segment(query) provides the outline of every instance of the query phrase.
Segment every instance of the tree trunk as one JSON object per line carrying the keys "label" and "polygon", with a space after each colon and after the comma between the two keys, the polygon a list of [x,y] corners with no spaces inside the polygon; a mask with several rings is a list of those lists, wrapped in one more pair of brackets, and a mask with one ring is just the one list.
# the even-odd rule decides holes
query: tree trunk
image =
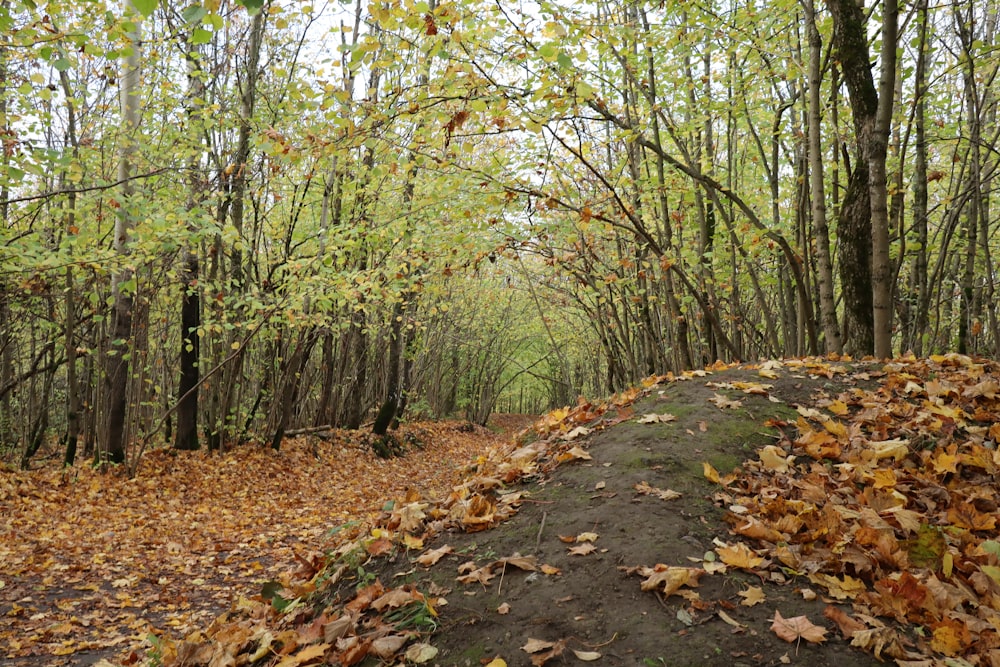
{"label": "tree trunk", "polygon": [[929,25],[928,0],[918,0],[919,43],[915,71],[915,109],[914,113],[915,135],[915,148],[914,171],[912,179],[913,201],[912,206],[913,226],[917,247],[911,270],[909,306],[912,311],[910,326],[909,344],[917,357],[924,356],[924,340],[927,334],[929,301],[928,276],[928,180],[927,157],[926,116],[928,41]]}
{"label": "tree trunk", "polygon": [[188,164],[188,195],[187,212],[189,216],[187,230],[191,236],[185,243],[180,274],[181,280],[181,334],[180,338],[177,421],[173,448],[181,450],[197,450],[200,445],[198,433],[200,371],[199,367],[200,357],[201,298],[199,249],[194,236],[198,230],[197,216],[204,198],[204,182],[200,175],[199,161],[202,127],[200,119],[205,102],[205,86],[200,70],[200,54],[195,46],[186,55],[188,70],[187,114],[191,133],[191,157]]}
{"label": "tree trunk", "polygon": [[808,155],[813,235],[816,240],[816,257],[819,294],[820,318],[824,334],[825,352],[840,354],[843,350],[843,343],[835,305],[833,275],[825,197],[824,168],[822,145],[821,60],[822,42],[816,23],[814,0],[804,0],[809,48],[808,83]]}
{"label": "tree trunk", "polygon": [[870,169],[872,245],[872,273],[874,353],[877,358],[888,358],[892,356],[892,309],[893,287],[895,274],[890,254],[890,226],[886,160],[894,105],[898,31],[898,9],[897,0],[883,0],[882,44],[877,112],[867,158]]}
{"label": "tree trunk", "polygon": [[[854,123],[855,157],[838,223],[841,256],[840,268],[846,315],[845,350],[857,356],[876,352],[872,261],[872,253],[874,249],[872,212],[878,206],[870,200],[878,185],[872,185],[871,160],[879,110],[879,101],[871,70],[867,41],[867,30],[864,14],[855,0],[826,0],[834,22],[833,44],[849,94]],[[882,156],[882,187],[884,192],[884,150]]]}
{"label": "tree trunk", "polygon": [[[109,462],[118,463],[125,462],[127,398],[131,357],[134,351],[132,343],[133,287],[126,284],[133,276],[127,268],[118,268],[112,276],[112,298],[106,375],[107,397],[107,423],[103,450]],[[128,254],[129,237],[133,221],[131,208],[133,189],[130,179],[133,172],[139,124],[139,89],[140,77],[141,21],[130,0],[123,0],[123,12],[133,20],[134,31],[129,34],[132,50],[125,60],[119,83],[122,124],[121,152],[118,165],[118,178],[121,183],[121,200],[114,231],[114,250],[124,265]]]}

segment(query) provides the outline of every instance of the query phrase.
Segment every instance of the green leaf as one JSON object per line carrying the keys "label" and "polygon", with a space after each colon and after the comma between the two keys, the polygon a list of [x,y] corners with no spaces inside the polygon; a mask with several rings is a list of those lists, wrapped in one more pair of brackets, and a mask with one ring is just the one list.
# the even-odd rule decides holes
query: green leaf
{"label": "green leaf", "polygon": [[572,69],[573,65],[572,59],[564,52],[560,52],[557,57],[557,61],[560,67],[567,69]]}
{"label": "green leaf", "polygon": [[264,0],[238,0],[238,3],[246,8],[250,14],[255,14],[261,10],[264,4]]}
{"label": "green leaf", "polygon": [[993,540],[988,540],[981,543],[980,547],[987,553],[1000,557],[1000,542]]}
{"label": "green leaf", "polygon": [[148,18],[156,8],[159,0],[131,0],[132,6],[142,15]]}
{"label": "green leaf", "polygon": [[550,61],[558,55],[558,51],[555,45],[550,42],[543,45],[539,47],[538,52],[541,57],[546,60]]}
{"label": "green leaf", "polygon": [[204,17],[208,14],[207,10],[203,7],[198,5],[191,5],[182,12],[182,17],[184,21],[190,24],[196,23],[200,23]]}
{"label": "green leaf", "polygon": [[190,43],[196,45],[210,43],[212,36],[212,32],[201,28],[197,28],[192,33],[190,39]]}
{"label": "green leaf", "polygon": [[274,581],[269,581],[262,584],[261,597],[271,602],[273,608],[280,613],[289,607],[294,601],[283,597],[278,593],[284,588],[281,583]]}
{"label": "green leaf", "polygon": [[54,68],[58,71],[61,72],[67,71],[70,68],[71,64],[66,58],[59,58],[52,63]]}

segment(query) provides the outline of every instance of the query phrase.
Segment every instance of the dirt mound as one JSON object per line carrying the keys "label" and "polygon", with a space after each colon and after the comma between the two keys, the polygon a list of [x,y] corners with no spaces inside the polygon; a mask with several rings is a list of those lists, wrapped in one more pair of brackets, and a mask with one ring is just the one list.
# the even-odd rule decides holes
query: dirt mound
{"label": "dirt mound", "polygon": [[[720,487],[706,478],[705,462],[724,475],[781,434],[764,424],[796,419],[794,406],[812,404],[817,394],[835,394],[853,378],[784,372],[758,392],[761,380],[756,371],[733,370],[658,386],[646,397],[608,412],[592,424],[614,424],[584,435],[577,433],[591,459],[560,466],[550,475],[535,477],[518,490],[527,492],[517,515],[489,531],[442,534],[428,547],[451,551],[430,568],[415,565],[403,552],[370,573],[395,586],[406,581],[437,595],[439,628],[430,642],[440,651],[430,664],[466,666],[509,664],[578,664],[582,659],[605,665],[875,665],[877,661],[831,632],[823,644],[783,642],[770,630],[777,611],[785,619],[804,616],[822,625],[826,602],[793,584],[775,582],[734,568],[691,582],[672,596],[642,590],[639,584],[659,570],[662,579],[713,556],[714,540],[731,538],[715,497]],[[723,386],[750,387],[750,392],[726,390]]]}

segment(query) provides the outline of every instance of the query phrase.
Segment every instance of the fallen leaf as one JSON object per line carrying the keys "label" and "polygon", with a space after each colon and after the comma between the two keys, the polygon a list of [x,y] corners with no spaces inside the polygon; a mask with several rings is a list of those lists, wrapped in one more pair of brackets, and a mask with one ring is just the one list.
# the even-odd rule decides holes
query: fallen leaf
{"label": "fallen leaf", "polygon": [[744,543],[740,542],[734,544],[716,548],[715,550],[721,561],[727,565],[744,569],[752,570],[758,567],[764,563],[765,559],[758,554]]}
{"label": "fallen leaf", "polygon": [[497,657],[492,660],[483,667],[507,667],[507,663],[501,658]]}
{"label": "fallen leaf", "polygon": [[674,594],[683,586],[696,586],[698,581],[704,570],[696,568],[669,566],[659,564],[652,568],[641,568],[637,571],[643,576],[647,577],[640,585],[641,590],[647,591],[658,590],[668,597]]}
{"label": "fallen leaf", "polygon": [[601,658],[601,654],[599,652],[591,651],[583,651],[573,650],[574,655],[579,659],[583,661],[593,661],[597,660]]}
{"label": "fallen leaf", "polygon": [[416,558],[417,563],[425,567],[430,567],[438,562],[443,557],[453,552],[453,548],[449,545],[445,545],[443,546],[429,551]]}
{"label": "fallen leaf", "polygon": [[806,616],[798,616],[785,619],[777,609],[772,620],[771,630],[780,638],[790,643],[796,642],[803,639],[811,643],[821,643],[826,641],[827,629],[810,622]]}
{"label": "fallen leaf", "polygon": [[306,647],[294,655],[287,656],[277,663],[277,667],[297,667],[317,659],[325,655],[331,644],[325,643]]}
{"label": "fallen leaf", "polygon": [[566,647],[566,640],[560,640],[556,642],[552,642],[529,638],[526,644],[520,648],[524,651],[533,655],[531,661],[532,665],[537,667],[543,665],[551,659],[560,656]]}
{"label": "fallen leaf", "polygon": [[596,546],[590,542],[567,548],[570,555],[577,555],[584,556],[596,551]]}
{"label": "fallen leaf", "polygon": [[508,603],[504,602],[497,608],[497,613],[501,615],[505,615],[509,614],[511,607]]}
{"label": "fallen leaf", "polygon": [[676,421],[676,416],[668,413],[659,414],[649,413],[639,418],[637,422],[641,424],[660,423],[667,423]]}
{"label": "fallen leaf", "polygon": [[739,592],[738,595],[744,598],[740,604],[744,606],[752,607],[765,601],[766,600],[766,596],[762,588],[751,586],[744,590]]}
{"label": "fallen leaf", "polygon": [[634,485],[634,489],[641,494],[646,495],[653,495],[665,501],[673,500],[682,497],[681,493],[668,489],[661,489],[651,486],[646,481],[642,481]]}
{"label": "fallen leaf", "polygon": [[719,618],[729,625],[738,628],[745,628],[746,626],[740,623],[727,614],[724,610],[718,610],[717,614]]}
{"label": "fallen leaf", "polygon": [[369,650],[370,653],[384,659],[388,659],[394,656],[405,644],[407,640],[407,636],[403,635],[391,635],[378,638],[372,641]]}
{"label": "fallen leaf", "polygon": [[[436,657],[438,653],[438,649],[430,644],[424,643],[419,643],[413,645],[408,648],[404,655],[409,662],[420,664],[428,662]],[[504,664],[502,667],[506,667]]]}
{"label": "fallen leaf", "polygon": [[824,616],[834,622],[838,627],[844,639],[851,639],[855,633],[866,629],[866,625],[858,621],[841,609],[832,605],[828,605],[824,610]]}
{"label": "fallen leaf", "polygon": [[738,400],[732,400],[722,395],[715,393],[712,398],[708,399],[709,402],[714,404],[721,409],[737,409],[742,407],[742,401]]}
{"label": "fallen leaf", "polygon": [[597,533],[593,532],[584,532],[577,535],[575,539],[576,542],[595,542],[599,537]]}

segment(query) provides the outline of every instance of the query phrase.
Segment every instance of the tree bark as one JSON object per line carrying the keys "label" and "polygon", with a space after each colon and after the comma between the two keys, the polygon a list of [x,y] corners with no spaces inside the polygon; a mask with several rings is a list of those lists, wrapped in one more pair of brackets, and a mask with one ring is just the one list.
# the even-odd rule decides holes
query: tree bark
{"label": "tree bark", "polygon": [[188,218],[187,230],[193,237],[186,241],[183,253],[181,272],[181,336],[179,356],[177,426],[173,447],[180,450],[197,450],[200,445],[198,432],[200,372],[199,368],[200,356],[201,299],[199,250],[193,235],[199,230],[195,218],[199,213],[204,194],[204,184],[199,166],[201,123],[201,115],[205,98],[205,86],[201,70],[200,55],[196,46],[185,55],[188,68],[188,90],[187,111],[192,148],[192,156],[188,163]]}
{"label": "tree bark", "polygon": [[849,94],[853,117],[855,140],[855,162],[851,171],[838,222],[840,242],[840,270],[846,316],[845,349],[856,356],[875,353],[875,327],[872,265],[873,239],[872,212],[875,206],[871,200],[873,190],[870,159],[879,109],[879,101],[870,66],[865,17],[856,0],[826,0],[834,22],[833,44]]}
{"label": "tree bark", "polygon": [[[132,345],[133,288],[126,285],[132,274],[125,266],[117,269],[112,278],[112,293],[111,326],[109,333],[106,376],[108,416],[103,450],[109,462],[122,464],[125,460],[127,399]],[[129,0],[123,0],[123,11],[133,19],[134,30],[129,36],[132,51],[125,59],[119,84],[122,125],[122,147],[118,165],[118,178],[121,183],[121,199],[114,231],[114,250],[124,266],[128,253],[129,237],[133,221],[130,201],[134,190],[130,179],[133,172],[137,143],[136,135],[140,124],[139,99],[141,35],[141,19]]]}
{"label": "tree bark", "polygon": [[816,241],[816,257],[819,294],[820,317],[824,335],[825,352],[839,354],[843,352],[843,343],[835,305],[832,262],[826,209],[821,124],[822,120],[821,87],[821,59],[822,41],[817,26],[814,0],[804,0],[809,50],[808,81],[808,154],[810,195],[813,235]]}

